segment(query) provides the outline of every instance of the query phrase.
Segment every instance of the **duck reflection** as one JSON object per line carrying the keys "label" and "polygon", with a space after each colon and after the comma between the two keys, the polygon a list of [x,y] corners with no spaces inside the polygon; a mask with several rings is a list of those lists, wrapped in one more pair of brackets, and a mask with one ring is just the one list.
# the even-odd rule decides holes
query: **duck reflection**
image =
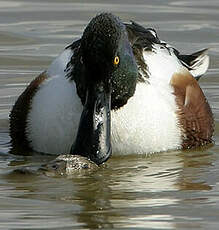
{"label": "duck reflection", "polygon": [[[55,208],[56,215],[62,215],[71,216],[71,221],[76,226],[82,226],[87,229],[105,228],[109,229],[129,227],[133,225],[140,227],[145,227],[160,221],[167,227],[172,227],[171,222],[173,212],[172,208],[182,204],[185,197],[185,192],[190,192],[194,191],[192,197],[198,202],[195,195],[198,190],[200,195],[202,191],[207,191],[212,189],[211,184],[208,179],[208,174],[215,161],[215,156],[210,149],[182,152],[168,152],[147,157],[141,156],[135,156],[113,157],[107,162],[106,166],[96,171],[90,173],[76,174],[70,178],[62,177],[50,177],[40,174],[36,168],[39,167],[40,155],[37,159],[36,165],[36,157],[26,159],[11,159],[9,164],[10,172],[0,176],[1,180],[13,186],[13,194],[20,198],[27,198],[43,200],[50,200],[52,204],[58,202],[57,208]],[[61,214],[60,201],[62,206],[66,207],[67,211]],[[47,213],[51,211],[47,209]]]}
{"label": "duck reflection", "polygon": [[[73,184],[78,183],[79,185],[77,192],[71,199],[74,202],[76,198],[83,210],[77,216],[79,223],[83,223],[88,229],[107,228],[130,227],[130,223],[139,225],[139,217],[141,227],[148,227],[149,223],[153,224],[156,221],[162,221],[167,227],[171,227],[170,219],[173,219],[172,215],[168,215],[168,207],[172,207],[178,205],[185,198],[182,191],[207,191],[212,189],[208,183],[206,175],[214,160],[214,155],[206,150],[196,150],[198,151],[176,152],[171,152],[163,154],[159,154],[149,157],[136,156],[116,157],[112,158],[108,163],[108,167],[98,172],[96,172],[90,177],[88,177],[82,182],[80,178],[72,178]],[[156,215],[158,210],[164,215]],[[154,221],[151,222],[151,216]],[[127,217],[129,220],[127,223]]]}
{"label": "duck reflection", "polygon": [[210,182],[207,177],[207,173],[211,170],[208,169],[213,166],[213,164],[215,156],[211,153],[205,150],[198,150],[196,151],[190,152],[186,152],[182,153],[180,157],[182,158],[183,163],[183,167],[178,179],[175,185],[177,186],[178,190],[182,190],[187,191],[192,190],[205,191],[210,190],[213,188],[210,184]]}

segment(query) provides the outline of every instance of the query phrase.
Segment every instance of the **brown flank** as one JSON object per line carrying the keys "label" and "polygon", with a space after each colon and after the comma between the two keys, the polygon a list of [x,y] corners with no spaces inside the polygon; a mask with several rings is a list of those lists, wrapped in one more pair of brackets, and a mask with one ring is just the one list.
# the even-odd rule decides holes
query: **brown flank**
{"label": "brown flank", "polygon": [[187,70],[182,73],[178,73],[174,74],[171,80],[171,84],[174,89],[174,93],[176,97],[176,101],[178,108],[177,114],[179,119],[180,126],[182,130],[182,136],[183,140],[182,147],[183,149],[187,149],[195,147],[202,146],[207,144],[212,143],[212,137],[214,129],[214,121],[212,112],[210,107],[198,83],[194,78]]}
{"label": "brown flank", "polygon": [[47,78],[46,72],[43,72],[36,78],[31,82],[25,90],[18,98],[9,116],[10,118],[10,132],[11,142],[12,146],[11,153],[16,154],[20,154],[24,155],[29,153],[28,152],[32,150],[31,149],[29,145],[29,142],[26,136],[26,131],[27,119],[28,113],[31,108],[31,103],[34,96],[38,89],[40,84]]}

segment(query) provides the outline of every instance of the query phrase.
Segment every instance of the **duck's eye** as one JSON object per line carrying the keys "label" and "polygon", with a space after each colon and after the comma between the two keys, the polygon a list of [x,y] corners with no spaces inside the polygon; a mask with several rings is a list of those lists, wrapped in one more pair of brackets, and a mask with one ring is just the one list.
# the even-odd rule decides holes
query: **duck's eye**
{"label": "duck's eye", "polygon": [[119,63],[119,57],[117,55],[114,59],[114,65],[118,65]]}

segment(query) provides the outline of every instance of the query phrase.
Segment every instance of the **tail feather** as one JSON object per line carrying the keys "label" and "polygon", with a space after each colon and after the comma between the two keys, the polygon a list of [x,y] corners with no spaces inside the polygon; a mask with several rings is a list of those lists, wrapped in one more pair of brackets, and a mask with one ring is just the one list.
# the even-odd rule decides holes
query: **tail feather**
{"label": "tail feather", "polygon": [[178,55],[178,57],[184,66],[188,68],[190,72],[196,79],[197,80],[199,80],[200,77],[205,74],[209,66],[209,62],[208,49],[204,49],[197,52],[193,53],[189,55]]}

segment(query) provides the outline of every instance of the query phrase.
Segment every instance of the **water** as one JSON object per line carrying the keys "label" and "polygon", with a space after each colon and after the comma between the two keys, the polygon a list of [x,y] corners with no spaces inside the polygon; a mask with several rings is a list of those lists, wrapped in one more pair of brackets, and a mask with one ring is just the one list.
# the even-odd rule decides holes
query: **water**
{"label": "water", "polygon": [[[0,229],[138,229],[219,229],[219,223],[219,85],[219,4],[218,0],[205,1],[201,0],[182,1],[142,0],[133,1],[129,0],[107,1],[93,0],[88,3],[84,1],[33,0],[11,1],[0,1]],[[199,81],[212,107],[215,118],[215,145],[205,149],[183,152],[168,152],[148,157],[142,156],[114,157],[107,162],[107,167],[91,173],[80,174],[70,178],[49,177],[38,173],[37,168],[48,161],[48,157],[39,156],[27,157],[18,157],[8,154],[9,147],[8,122],[8,114],[17,97],[31,80],[47,67],[63,48],[82,33],[84,27],[95,14],[104,11],[111,11],[118,15],[125,21],[132,19],[146,26],[152,26],[158,30],[160,37],[186,53],[209,47],[211,60],[210,68],[205,77]]]}

